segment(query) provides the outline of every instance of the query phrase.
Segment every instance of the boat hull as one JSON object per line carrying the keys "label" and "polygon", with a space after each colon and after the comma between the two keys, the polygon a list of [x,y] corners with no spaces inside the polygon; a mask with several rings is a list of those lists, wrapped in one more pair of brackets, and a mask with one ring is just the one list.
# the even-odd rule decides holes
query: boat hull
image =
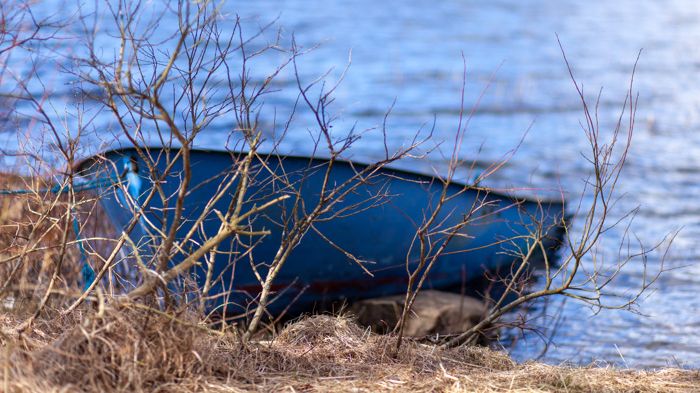
{"label": "boat hull", "polygon": [[[370,181],[364,183],[351,192],[307,232],[290,254],[273,285],[274,301],[269,308],[270,313],[309,311],[317,304],[405,293],[408,278],[407,267],[414,270],[420,258],[415,236],[418,227],[439,201],[443,183],[435,178],[414,173],[384,168]],[[481,277],[484,273],[518,263],[532,240],[527,236],[539,230],[544,232],[546,252],[554,252],[559,242],[564,207],[561,201],[540,202],[520,200],[479,188],[470,188],[456,183],[449,185],[447,196],[457,195],[444,204],[436,221],[443,229],[456,225],[468,214],[470,221],[449,243],[430,271],[424,287],[436,289],[450,288]],[[250,223],[249,231],[269,230],[269,235],[226,239],[219,247],[214,266],[214,284],[209,293],[214,296],[209,308],[231,315],[243,315],[255,306],[261,285],[252,266],[263,277],[279,249],[285,232],[283,221],[303,210],[309,211],[318,202],[328,160],[298,157],[261,156],[263,161],[253,160],[253,172],[258,174],[251,182],[243,212],[286,193],[293,197],[267,208]],[[177,238],[182,239],[220,186],[226,173],[231,173],[239,154],[194,150],[191,154],[192,180],[185,200],[184,223],[177,231]],[[134,149],[121,149],[102,154],[106,161],[88,160],[81,166],[90,177],[120,176],[124,162],[136,162],[139,174],[133,174],[127,189],[142,204],[152,185],[145,164]],[[157,196],[143,206],[146,215],[130,234],[133,244],[125,253],[134,256],[134,246],[143,258],[156,246],[149,234],[148,223],[158,223],[165,219],[172,220],[173,198],[181,184],[179,176],[170,176],[161,185],[171,200],[168,209],[163,209],[163,201]],[[122,230],[133,216],[122,191],[114,187],[102,189],[101,203],[118,230]],[[188,244],[181,244],[182,251],[172,256],[171,265],[178,264],[192,250],[220,229],[221,219],[211,212]],[[367,166],[336,160],[331,171],[330,184],[339,185]],[[152,148],[149,153],[161,172],[172,159],[172,173],[182,173],[182,162],[171,152]],[[191,270],[193,281],[201,287],[206,277],[206,265],[203,261]],[[225,213],[234,198],[235,185],[213,208]],[[123,262],[127,270],[136,271],[132,256]],[[274,176],[284,176],[292,186],[282,187]],[[444,235],[434,235],[434,250],[444,241]],[[304,203],[295,205],[296,195]],[[361,266],[349,254],[364,262]],[[249,252],[246,244],[255,245]],[[372,199],[378,193],[385,197]]]}

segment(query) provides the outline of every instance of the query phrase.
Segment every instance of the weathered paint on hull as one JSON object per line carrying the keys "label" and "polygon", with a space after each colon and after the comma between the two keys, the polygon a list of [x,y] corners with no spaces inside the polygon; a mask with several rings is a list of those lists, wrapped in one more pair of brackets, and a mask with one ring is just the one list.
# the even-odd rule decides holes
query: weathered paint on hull
{"label": "weathered paint on hull", "polygon": [[[413,238],[429,207],[437,203],[442,184],[434,178],[413,173],[382,168],[381,175],[370,184],[364,184],[345,198],[338,208],[350,206],[361,202],[380,190],[392,196],[385,203],[360,212],[316,224],[316,228],[336,245],[360,259],[373,262],[364,266],[373,274],[368,274],[339,250],[313,231],[309,231],[291,254],[274,284],[275,291],[280,294],[270,308],[271,313],[279,312],[292,302],[291,313],[308,310],[315,304],[342,299],[369,298],[405,292],[407,280],[406,256]],[[433,268],[425,287],[432,288],[454,287],[465,281],[481,277],[485,271],[511,265],[519,260],[512,251],[527,249],[527,236],[537,225],[547,229],[548,240],[544,245],[553,252],[559,242],[561,217],[564,211],[563,202],[539,202],[519,200],[481,189],[470,189],[445,204],[438,220],[445,228],[457,223],[480,201],[488,202],[488,207],[480,209],[473,217],[474,221],[460,232],[466,236],[455,237]],[[224,241],[215,262],[215,277],[221,277],[210,293],[219,294],[232,290],[226,301],[228,315],[250,309],[261,288],[248,259],[237,260],[233,267],[231,252],[240,253],[246,251],[234,242]],[[186,200],[185,218],[192,219],[198,216],[221,182],[216,176],[231,170],[234,156],[229,153],[194,150],[191,157],[192,181]],[[308,209],[317,201],[327,161],[320,159],[268,156],[267,164],[278,174],[285,173],[296,181],[306,177],[300,192]],[[290,212],[294,197],[268,209],[253,224],[254,230],[267,229],[272,232],[252,250],[252,260],[261,266],[272,261],[280,244],[282,232],[277,223],[283,215]],[[124,196],[106,189],[101,202],[118,228],[124,226],[132,216],[120,201]],[[248,194],[259,205],[279,195],[279,190],[272,190],[270,176],[261,176],[252,183]],[[365,166],[337,161],[332,169],[331,183],[339,184],[353,175],[353,171]],[[111,164],[103,167],[121,169],[124,160],[138,156],[133,149],[120,149],[103,154]],[[141,186],[130,185],[130,192],[145,194],[150,186],[145,164],[137,159]],[[163,217],[161,201],[156,197],[146,208],[148,219],[157,222]],[[209,237],[219,230],[220,221],[213,213],[206,221],[202,231]],[[163,186],[168,195],[174,195],[179,184],[178,177],[171,177]],[[216,204],[215,209],[225,212],[232,198],[234,187],[229,195]],[[193,275],[199,283],[204,282],[205,266],[193,268]],[[144,232],[139,225],[130,235],[137,245]],[[450,184],[448,194],[452,195],[463,189],[464,185]],[[181,237],[192,227],[185,224],[177,233]],[[200,244],[204,236],[199,233],[192,239]],[[161,157],[158,167],[162,172],[166,161]],[[211,305],[219,307],[225,299],[220,298]],[[175,172],[181,170],[181,160],[174,165]],[[162,150],[151,150],[151,155],[164,154]],[[81,167],[88,168],[95,162],[87,161]],[[416,254],[407,259],[415,266]],[[183,258],[179,254],[171,263],[176,263]],[[96,171],[91,176],[104,176]]]}

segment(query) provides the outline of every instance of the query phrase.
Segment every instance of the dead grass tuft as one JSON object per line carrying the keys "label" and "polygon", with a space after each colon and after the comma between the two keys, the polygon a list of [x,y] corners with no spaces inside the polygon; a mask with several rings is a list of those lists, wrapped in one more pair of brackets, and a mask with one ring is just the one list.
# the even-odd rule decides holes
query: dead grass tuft
{"label": "dead grass tuft", "polygon": [[30,353],[29,358],[34,375],[58,385],[80,386],[103,391],[149,391],[163,385],[177,385],[184,381],[202,376],[225,377],[234,362],[239,347],[230,341],[232,336],[220,336],[197,327],[195,320],[182,315],[179,320],[141,308],[122,307],[118,309],[109,309],[104,315],[93,314],[79,321],[49,344]]}

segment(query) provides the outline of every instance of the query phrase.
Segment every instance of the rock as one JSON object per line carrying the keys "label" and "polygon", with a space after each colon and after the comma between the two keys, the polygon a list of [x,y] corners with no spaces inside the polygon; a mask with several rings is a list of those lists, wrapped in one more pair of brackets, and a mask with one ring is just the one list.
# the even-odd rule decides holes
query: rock
{"label": "rock", "polygon": [[[438,334],[443,335],[460,333],[467,330],[482,320],[486,308],[484,303],[477,299],[457,294],[430,290],[420,291],[407,320],[404,331],[406,336],[419,337]],[[374,332],[385,333],[392,330],[400,318],[403,307],[405,295],[396,295],[387,297],[363,300],[355,303],[349,310],[357,317],[358,324],[371,327]]]}

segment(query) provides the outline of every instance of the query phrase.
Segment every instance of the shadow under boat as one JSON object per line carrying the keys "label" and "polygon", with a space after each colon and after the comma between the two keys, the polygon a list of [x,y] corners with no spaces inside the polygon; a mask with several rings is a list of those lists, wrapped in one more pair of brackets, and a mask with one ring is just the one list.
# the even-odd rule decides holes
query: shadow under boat
{"label": "shadow under boat", "polygon": [[[439,200],[443,185],[440,179],[413,172],[385,167],[370,181],[364,182],[334,207],[335,212],[355,206],[356,212],[317,222],[314,230],[308,231],[280,271],[273,285],[274,295],[268,310],[273,316],[286,311],[289,316],[311,310],[318,305],[405,293],[408,279],[407,264],[413,270],[418,262],[417,247],[409,252],[418,226]],[[450,242],[430,272],[424,288],[455,289],[484,276],[485,272],[508,268],[521,260],[532,240],[530,234],[541,230],[545,252],[552,258],[561,241],[564,227],[565,203],[561,200],[543,200],[515,197],[483,188],[453,182],[448,186],[447,195],[460,194],[445,203],[436,221],[445,229],[456,225],[476,206],[467,225]],[[129,234],[130,242],[121,251],[123,258],[115,268],[124,291],[138,284],[139,278],[134,258],[136,254],[146,261],[158,244],[151,225],[172,222],[174,196],[180,187],[183,164],[175,149],[151,148],[141,151],[155,163],[154,169],[162,174],[170,164],[170,174],[161,185],[169,205],[164,208],[163,198],[158,195],[145,205],[144,198],[152,187],[149,168],[133,147],[108,151],[78,164],[82,175],[90,179],[120,178],[124,187],[110,186],[101,181],[100,202],[119,234],[132,218],[134,209],[127,200],[135,201],[146,214]],[[262,286],[256,275],[264,276],[283,239],[284,220],[294,214],[294,197],[263,210],[251,223],[252,230],[270,230],[267,236],[230,238],[220,244],[214,263],[214,284],[210,291],[209,308],[227,316],[244,316],[254,308]],[[306,208],[317,203],[328,159],[260,154],[252,163],[254,173],[243,210],[266,202],[294,188]],[[191,152],[191,183],[185,199],[184,220],[175,237],[182,239],[217,191],[226,175],[230,175],[244,154],[193,148]],[[181,244],[169,263],[175,265],[220,229],[221,220],[212,210],[187,244]],[[330,184],[341,184],[367,165],[335,160],[331,171]],[[206,264],[202,262],[190,270],[194,285],[203,285],[206,275]],[[213,206],[213,210],[228,211],[236,189],[235,185]],[[372,196],[380,193],[386,197],[379,203],[367,205]],[[367,262],[361,267],[346,254]],[[279,183],[278,178],[283,176],[287,184]],[[445,241],[436,236],[435,243]]]}

